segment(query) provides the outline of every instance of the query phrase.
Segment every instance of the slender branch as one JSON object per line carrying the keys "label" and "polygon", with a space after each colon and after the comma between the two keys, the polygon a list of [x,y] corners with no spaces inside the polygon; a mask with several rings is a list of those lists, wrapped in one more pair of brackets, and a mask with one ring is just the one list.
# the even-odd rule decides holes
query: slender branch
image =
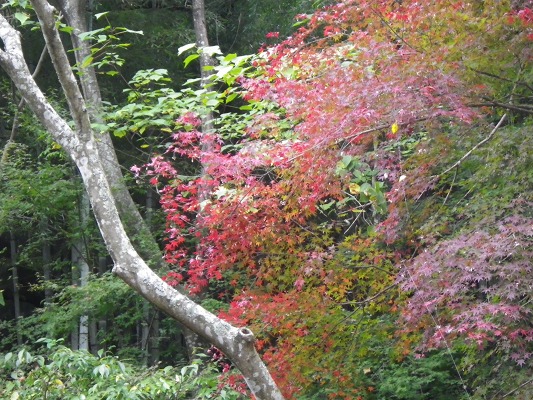
{"label": "slender branch", "polygon": [[503,123],[507,117],[507,113],[501,117],[501,118],[497,124],[486,138],[481,141],[477,144],[470,150],[466,153],[456,162],[450,167],[440,174],[437,176],[441,176],[444,175],[461,164],[470,154],[485,143],[489,141],[500,127]]}
{"label": "slender branch", "polygon": [[529,114],[533,114],[533,106],[527,105],[513,105],[511,104],[494,101],[489,101],[485,103],[479,103],[469,104],[470,107],[498,107],[510,110],[527,113]]}
{"label": "slender branch", "polygon": [[469,69],[473,71],[473,72],[500,80],[513,83],[517,85],[523,86],[527,88],[532,91],[533,91],[533,87],[525,82],[521,81],[516,81],[516,82],[511,79],[502,77],[503,76],[498,76],[498,75],[483,71],[472,68]]}
{"label": "slender branch", "polygon": [[454,176],[453,177],[452,182],[449,189],[447,194],[443,202],[443,206],[445,205],[449,197],[455,183],[455,182],[457,175],[457,167],[454,172]]}
{"label": "slender branch", "polygon": [[89,136],[92,134],[86,104],[77,81],[71,68],[70,63],[56,26],[56,9],[44,0],[31,0],[32,5],[39,20],[42,32],[51,58],[66,99],[71,114],[77,127],[79,136]]}
{"label": "slender branch", "polygon": [[[19,123],[19,117],[23,107],[24,107],[25,101],[24,97],[22,97],[18,105],[13,118],[12,128],[10,136],[8,143],[14,141],[18,129]],[[37,64],[35,69],[32,75],[32,79],[36,77],[40,71],[44,62],[45,58],[48,53],[47,47],[44,46]]]}
{"label": "slender branch", "polygon": [[[391,124],[389,122],[388,124],[384,124],[362,131],[360,131],[356,133],[339,139],[340,141],[344,141],[366,134],[371,133],[385,129],[390,128]],[[401,127],[416,123],[425,121],[429,119],[431,117],[423,117],[402,123],[397,124]]]}
{"label": "slender branch", "polygon": [[511,391],[502,396],[502,398],[504,398],[512,394],[521,388],[533,382],[533,379],[531,379],[523,383],[522,384]]}
{"label": "slender branch", "polygon": [[395,287],[399,284],[397,283],[393,283],[379,292],[377,293],[373,296],[364,300],[360,301],[353,301],[343,302],[339,304],[341,305],[363,305],[368,303],[374,300],[386,292]]}

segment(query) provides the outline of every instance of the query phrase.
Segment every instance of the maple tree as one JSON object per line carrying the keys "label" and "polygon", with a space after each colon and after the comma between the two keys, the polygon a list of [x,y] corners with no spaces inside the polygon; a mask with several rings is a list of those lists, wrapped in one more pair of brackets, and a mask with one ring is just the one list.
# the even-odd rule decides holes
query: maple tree
{"label": "maple tree", "polygon": [[[484,347],[490,342],[514,348],[511,357],[523,366],[530,360],[529,293],[531,219],[523,210],[532,203],[510,199],[502,220],[476,222],[476,230],[453,236],[444,229],[432,233],[451,237],[435,244],[427,239],[423,243],[412,234],[411,209],[445,184],[452,192],[454,181],[448,183],[442,155],[454,133],[471,124],[481,125],[489,106],[530,114],[532,14],[530,5],[497,1],[482,2],[342,1],[299,18],[299,28],[291,37],[262,50],[247,67],[232,62],[235,56],[222,57],[211,78],[214,84],[224,83],[226,91],[187,92],[196,106],[179,117],[166,154],[155,158],[145,168],[161,194],[161,204],[168,217],[166,259],[175,269],[165,277],[169,284],[185,283],[192,293],[208,292],[232,303],[221,315],[232,322],[253,326],[261,335],[256,347],[263,352],[288,397],[295,397],[305,387],[327,383],[332,399],[371,396],[375,388],[367,383],[363,372],[343,366],[344,352],[336,347],[353,339],[365,347],[365,333],[378,331],[372,318],[384,314],[400,316],[407,329],[405,353],[416,340],[423,352],[458,336]],[[218,113],[215,132],[200,132],[200,120],[207,109]],[[177,157],[205,167],[201,175],[181,172],[172,161]],[[395,330],[391,322],[381,329],[384,336],[392,335]],[[211,194],[209,200],[199,194],[208,188]],[[241,100],[239,110],[230,106]],[[425,330],[426,340],[416,338]],[[442,319],[431,312],[441,310]],[[510,41],[514,51],[505,51]],[[428,151],[430,139],[435,151]]]}

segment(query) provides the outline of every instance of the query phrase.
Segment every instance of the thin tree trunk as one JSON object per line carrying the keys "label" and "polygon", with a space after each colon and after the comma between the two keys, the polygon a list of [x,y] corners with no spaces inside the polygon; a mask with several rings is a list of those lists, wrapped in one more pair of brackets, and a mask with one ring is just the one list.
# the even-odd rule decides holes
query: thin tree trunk
{"label": "thin tree trunk", "polygon": [[[192,0],[193,21],[196,41],[196,46],[201,49],[209,46],[209,43],[205,13],[205,5],[204,0]],[[186,344],[189,361],[192,361],[198,351],[206,350],[210,345],[204,340],[185,328],[183,331],[183,336]],[[200,55],[201,88],[206,88],[209,82],[209,78],[212,72],[205,68],[215,64],[214,59],[207,53],[202,51]],[[201,116],[202,124],[202,131],[206,135],[214,131],[213,121],[213,115],[210,111]],[[210,198],[211,193],[210,188],[205,184],[201,184],[199,188],[199,204]],[[211,141],[204,135],[201,146],[202,152],[209,152],[213,147]],[[209,166],[204,163],[202,165],[201,177],[205,177]],[[196,218],[201,220],[201,211]]]}
{"label": "thin tree trunk", "polygon": [[[80,277],[80,287],[85,287],[88,282],[89,275],[88,254],[86,238],[86,232],[88,224],[90,211],[89,199],[86,192],[82,191],[80,202],[80,224],[81,236],[80,245],[82,245],[81,250],[81,256],[79,265]],[[89,351],[89,318],[87,315],[83,315],[80,319],[80,349]]]}
{"label": "thin tree trunk", "polygon": [[51,275],[51,268],[50,266],[52,257],[51,256],[51,246],[48,237],[50,233],[49,228],[48,219],[45,217],[43,217],[40,225],[42,245],[42,263],[43,273],[45,300],[44,304],[48,306],[51,302],[53,293],[50,287]]}
{"label": "thin tree trunk", "polygon": [[[87,227],[89,216],[89,200],[86,192],[82,191],[78,206],[79,212],[78,237],[73,244],[72,249],[73,277],[73,284],[78,285],[82,287],[87,285],[89,273],[89,267],[87,257],[88,255],[85,237],[85,231]],[[87,315],[82,315],[79,322],[78,333],[73,333],[73,344],[78,346],[74,348],[89,351],[89,319]]]}
{"label": "thin tree trunk", "polygon": [[97,338],[98,329],[96,321],[93,319],[89,319],[89,351],[95,356],[98,352],[99,348]]}
{"label": "thin tree trunk", "polygon": [[[80,274],[79,273],[80,269],[79,264],[79,260],[81,256],[79,241],[79,239],[72,243],[71,252],[71,281],[73,286],[78,286]],[[80,341],[80,327],[78,323],[76,323],[76,326],[72,329],[70,337],[71,341],[71,346],[70,344],[72,350],[78,350]]]}
{"label": "thin tree trunk", "polygon": [[[108,132],[101,132],[96,142],[107,180],[112,189],[112,193],[127,232],[132,239],[133,244],[142,257],[148,260],[151,267],[156,268],[162,265],[161,252],[157,243],[148,228],[130,194],[124,180],[111,137]],[[74,52],[78,65],[82,66],[82,61],[91,54],[90,42],[79,40],[79,34],[87,31],[87,20],[91,22],[91,16],[86,14],[87,0],[59,0],[61,10],[69,25],[74,28],[71,38],[76,51]],[[90,65],[82,69],[80,82],[89,117],[92,122],[102,124],[102,98],[94,68]]]}
{"label": "thin tree trunk", "polygon": [[10,258],[12,274],[13,294],[14,310],[16,333],[17,341],[17,345],[21,346],[23,342],[22,339],[22,334],[20,324],[21,311],[20,304],[20,298],[19,283],[17,261],[17,253],[16,240],[14,235],[12,231],[10,231],[10,250],[11,256]]}
{"label": "thin tree trunk", "polygon": [[157,365],[160,360],[160,314],[158,310],[152,307],[151,324],[151,333],[148,344],[149,346],[149,359],[148,361],[150,365]]}
{"label": "thin tree trunk", "polygon": [[[98,320],[97,327],[97,332],[94,336],[94,340],[96,341],[96,339],[98,331],[102,333],[102,336],[107,336],[107,321],[105,317],[105,315]],[[98,259],[98,271],[99,275],[102,275],[107,272],[107,257],[104,255],[100,255]]]}
{"label": "thin tree trunk", "polygon": [[[204,0],[192,0],[193,14],[193,19],[196,42],[197,47],[201,49],[209,46],[209,42],[207,29],[207,25],[205,13],[205,5]],[[215,60],[206,52],[202,51],[200,55],[201,87],[206,88],[210,81],[209,77],[212,75],[212,71],[207,68],[215,65]],[[202,132],[209,133],[213,131],[213,114],[210,112],[202,116]],[[204,142],[202,150],[207,151],[211,150],[210,142]]]}
{"label": "thin tree trunk", "polygon": [[[135,248],[148,263],[151,268],[157,269],[163,266],[163,261],[161,251],[148,226],[142,217],[125,184],[124,180],[109,132],[104,132],[99,135],[99,139],[96,144],[100,155],[100,159],[103,164],[107,180],[112,189],[113,196],[127,232]],[[74,46],[77,50],[75,54],[78,65],[82,65],[82,61],[91,54],[89,42],[79,40],[79,33],[88,31],[86,21],[92,18],[86,16],[86,0],[59,0],[61,10],[66,17],[69,25],[74,28],[72,39]],[[94,122],[103,123],[101,118],[102,102],[100,91],[94,68],[88,66],[82,70],[81,86],[83,93],[83,97],[88,105],[87,109],[90,119]],[[189,332],[186,337],[194,339],[195,344],[201,343],[201,338],[195,337],[195,333]],[[184,294],[184,289],[178,288]]]}
{"label": "thin tree trunk", "polygon": [[[143,308],[142,331],[142,349],[144,353],[144,359],[145,365],[150,366],[156,364],[159,360],[159,313],[151,306],[149,302],[143,301]],[[153,222],[153,215],[154,203],[153,192],[151,188],[148,188],[146,198],[146,214],[145,221],[149,228]]]}

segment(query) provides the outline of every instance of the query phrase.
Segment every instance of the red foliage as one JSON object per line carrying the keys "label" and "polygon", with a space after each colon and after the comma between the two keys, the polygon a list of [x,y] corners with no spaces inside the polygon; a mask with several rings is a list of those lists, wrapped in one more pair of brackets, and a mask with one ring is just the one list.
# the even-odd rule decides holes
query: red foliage
{"label": "red foliage", "polygon": [[[254,64],[258,76],[239,79],[246,101],[272,101],[280,112],[256,114],[256,120],[239,137],[240,150],[229,154],[223,150],[224,138],[216,133],[205,134],[199,131],[200,119],[189,113],[179,119],[182,129],[176,133],[165,157],[155,157],[147,167],[147,174],[160,183],[161,204],[167,216],[166,260],[177,270],[165,277],[171,285],[184,281],[193,294],[205,290],[210,282],[226,278],[238,293],[224,317],[236,324],[262,324],[261,338],[257,344],[285,392],[291,396],[309,381],[313,367],[319,376],[322,366],[311,365],[312,357],[295,348],[305,338],[316,344],[313,355],[328,353],[336,346],[333,335],[318,335],[312,316],[327,315],[331,306],[355,285],[354,276],[344,271],[346,276],[325,267],[345,237],[332,220],[326,229],[320,222],[320,205],[328,201],[341,201],[347,196],[349,180],[336,172],[340,158],[347,155],[363,157],[379,172],[377,179],[391,186],[388,197],[391,212],[381,226],[387,244],[394,242],[402,225],[399,204],[407,197],[417,200],[436,186],[430,172],[436,160],[425,162],[408,178],[402,175],[402,158],[389,148],[414,133],[417,123],[468,123],[478,117],[478,112],[466,106],[471,96],[487,89],[479,85],[466,86],[451,42],[463,23],[455,18],[470,12],[470,3],[441,1],[431,2],[346,0],[316,12],[293,36],[264,51]],[[531,269],[527,264],[526,240],[531,234],[524,219],[501,221],[497,232],[479,231],[449,240],[423,252],[404,266],[400,281],[405,290],[414,292],[403,316],[412,328],[427,328],[426,316],[439,306],[447,309],[440,325],[428,340],[428,344],[439,344],[443,338],[463,334],[479,344],[502,338],[519,344],[532,339],[531,328],[513,323],[524,320],[526,310],[518,304],[532,283],[522,275]],[[175,155],[203,166],[201,177],[181,177],[171,161]],[[359,388],[340,370],[333,378],[349,398],[354,398]],[[516,13],[522,24],[529,24],[527,8]],[[284,137],[275,127],[282,122],[291,127]],[[341,288],[335,296],[330,289],[336,285]],[[468,49],[472,42],[466,42],[462,50]],[[484,299],[475,298],[481,292]]]}

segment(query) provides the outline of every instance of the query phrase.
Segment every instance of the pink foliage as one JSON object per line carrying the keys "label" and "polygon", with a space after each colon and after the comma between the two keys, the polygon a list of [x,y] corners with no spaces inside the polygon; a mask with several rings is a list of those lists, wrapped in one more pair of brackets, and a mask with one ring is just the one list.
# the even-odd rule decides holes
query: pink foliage
{"label": "pink foliage", "polygon": [[527,343],[533,341],[533,329],[531,325],[531,310],[526,306],[531,299],[533,283],[533,254],[530,243],[533,236],[533,225],[529,217],[512,216],[492,226],[485,225],[485,230],[480,229],[439,243],[433,247],[425,250],[400,270],[399,282],[404,290],[412,293],[403,313],[403,321],[410,330],[425,324],[434,325],[427,320],[434,318],[437,324],[431,336],[426,337],[426,346],[442,346],[445,340],[458,336],[462,336],[482,347],[491,342],[511,341],[519,354],[521,348],[526,353]]}

